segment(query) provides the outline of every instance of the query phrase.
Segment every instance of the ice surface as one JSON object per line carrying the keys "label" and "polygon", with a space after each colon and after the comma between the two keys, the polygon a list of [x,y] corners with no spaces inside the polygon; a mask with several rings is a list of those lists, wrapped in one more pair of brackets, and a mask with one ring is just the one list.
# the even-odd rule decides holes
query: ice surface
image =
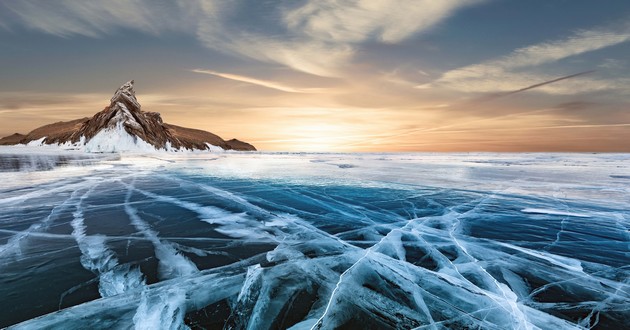
{"label": "ice surface", "polygon": [[[0,325],[18,329],[98,329],[127,328],[146,329],[289,329],[621,329],[630,324],[630,185],[630,154],[419,154],[150,153],[56,165],[40,170],[0,172],[0,305]],[[0,158],[16,154],[16,148],[0,148]],[[25,158],[38,154],[23,146]],[[53,152],[35,156],[48,158]]]}
{"label": "ice surface", "polygon": [[106,237],[102,235],[95,235],[85,236],[86,227],[84,221],[84,215],[82,203],[93,191],[95,187],[94,186],[82,195],[76,205],[76,209],[73,213],[73,218],[71,225],[73,229],[72,233],[82,254],[80,261],[84,268],[93,272],[99,276],[99,294],[104,297],[120,294],[130,290],[142,287],[145,283],[143,276],[137,267],[133,267],[129,265],[120,265],[115,253],[108,248],[106,244]]}

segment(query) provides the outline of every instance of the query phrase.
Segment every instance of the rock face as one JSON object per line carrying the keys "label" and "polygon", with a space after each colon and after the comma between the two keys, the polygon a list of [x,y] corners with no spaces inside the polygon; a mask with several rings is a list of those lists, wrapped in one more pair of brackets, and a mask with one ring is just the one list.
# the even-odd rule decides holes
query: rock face
{"label": "rock face", "polygon": [[171,150],[184,148],[189,149],[207,150],[214,146],[227,150],[256,151],[255,147],[250,144],[234,139],[226,141],[214,134],[202,130],[192,129],[164,123],[159,113],[155,112],[143,112],[136,98],[132,80],[121,86],[115,93],[107,107],[90,118],[84,118],[66,122],[59,122],[43,126],[34,130],[26,135],[22,135],[17,133],[0,139],[0,145],[23,144],[42,139],[44,144],[64,144],[83,145],[87,151],[102,152],[149,148]]}

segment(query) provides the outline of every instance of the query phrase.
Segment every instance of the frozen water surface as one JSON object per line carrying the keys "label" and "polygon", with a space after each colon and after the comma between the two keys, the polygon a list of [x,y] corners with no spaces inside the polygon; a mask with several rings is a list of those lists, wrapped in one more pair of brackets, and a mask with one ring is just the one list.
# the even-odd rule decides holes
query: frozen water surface
{"label": "frozen water surface", "polygon": [[628,328],[630,320],[630,154],[391,154],[159,153],[116,156],[95,154],[36,152],[26,148],[0,148],[2,168],[0,183],[0,326],[18,329],[189,329],[616,329]]}

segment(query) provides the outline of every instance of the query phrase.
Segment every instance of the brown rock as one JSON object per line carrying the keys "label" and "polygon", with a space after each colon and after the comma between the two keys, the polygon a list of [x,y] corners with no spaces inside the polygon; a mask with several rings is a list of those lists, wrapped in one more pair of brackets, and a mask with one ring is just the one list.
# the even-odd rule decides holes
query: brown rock
{"label": "brown rock", "polygon": [[248,143],[236,139],[233,139],[226,141],[227,146],[232,150],[245,151],[254,151],[256,150],[254,146]]}
{"label": "brown rock", "polygon": [[59,122],[42,126],[32,131],[26,135],[24,135],[17,133],[0,139],[0,145],[10,145],[22,143],[23,144],[46,137],[44,143],[48,144],[59,143],[63,143],[69,140],[72,134],[78,130],[89,118],[83,118],[65,122]]}
{"label": "brown rock", "polygon": [[26,137],[25,135],[17,133],[12,134],[12,135],[4,137],[0,139],[0,145],[12,145],[20,143],[20,141]]}

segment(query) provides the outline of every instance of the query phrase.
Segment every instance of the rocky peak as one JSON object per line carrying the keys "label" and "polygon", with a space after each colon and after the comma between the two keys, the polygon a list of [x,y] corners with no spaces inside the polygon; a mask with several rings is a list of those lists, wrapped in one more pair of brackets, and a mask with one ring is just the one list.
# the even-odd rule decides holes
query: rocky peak
{"label": "rocky peak", "polygon": [[[141,110],[141,106],[135,96],[135,91],[133,88],[134,81],[131,80],[119,87],[114,94],[110,101],[108,112],[107,125],[111,127],[122,124],[129,128],[128,133],[133,134],[130,130],[135,130],[146,131],[146,121]],[[161,124],[161,117],[159,121]]]}
{"label": "rocky peak", "polygon": [[84,123],[82,127],[74,134],[73,139],[78,141],[82,136],[87,142],[103,130],[108,131],[125,132],[134,138],[138,138],[152,145],[157,148],[165,148],[168,141],[175,146],[181,145],[178,140],[172,136],[167,128],[163,126],[163,122],[159,113],[153,112],[143,112],[140,105],[135,96],[134,83],[132,79],[116,90],[110,101],[110,105]]}
{"label": "rocky peak", "polygon": [[120,107],[125,106],[128,110],[133,111],[140,111],[141,106],[137,100],[135,95],[134,84],[134,80],[132,80],[127,82],[117,89],[112,97],[110,101],[110,108],[116,107],[116,106]]}

